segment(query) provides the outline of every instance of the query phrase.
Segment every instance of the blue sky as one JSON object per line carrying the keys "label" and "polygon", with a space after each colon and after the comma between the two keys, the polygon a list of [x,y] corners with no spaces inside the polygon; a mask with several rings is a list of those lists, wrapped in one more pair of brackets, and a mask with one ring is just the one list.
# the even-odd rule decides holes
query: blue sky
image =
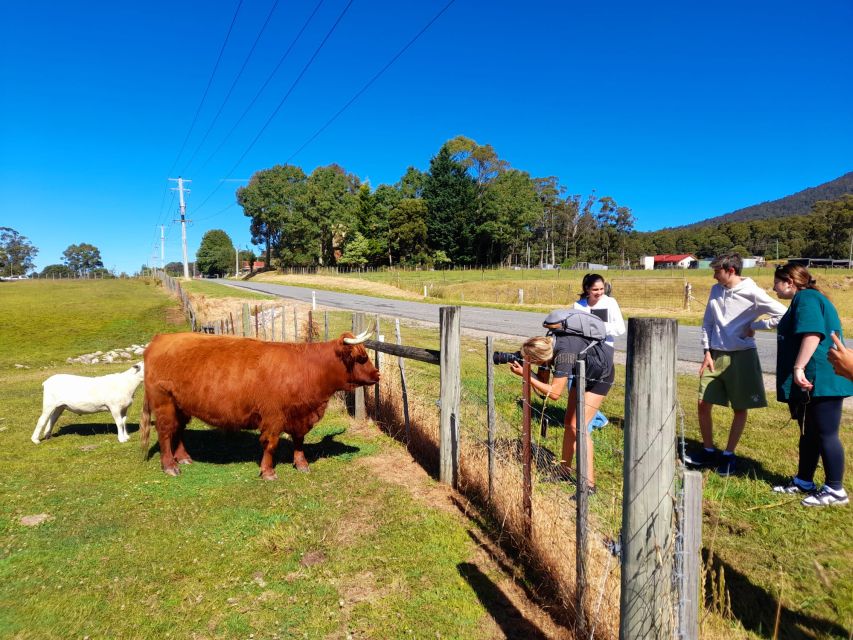
{"label": "blue sky", "polygon": [[[159,257],[159,224],[166,225],[166,261],[181,260],[177,204],[167,177],[192,179],[187,204],[189,253],[191,260],[205,231],[221,227],[241,246],[249,244],[248,220],[234,203],[234,190],[256,171],[288,160],[307,171],[334,162],[375,186],[396,181],[410,164],[424,170],[443,142],[459,134],[493,145],[502,158],[537,177],[556,175],[571,193],[609,195],[633,210],[640,231],[704,219],[820,184],[853,169],[853,4],[849,0],[695,3],[455,1],[385,73],[311,143],[295,152],[443,8],[448,0],[416,2],[353,0],[324,0],[274,77],[230,137],[226,137],[318,3],[280,1],[228,101],[222,104],[275,0],[244,0],[215,75],[213,70],[238,2],[65,3],[3,0],[0,27],[0,225],[15,228],[40,249],[36,268],[60,262],[66,246],[87,241],[100,249],[106,267],[130,273]],[[344,16],[296,85],[292,85],[342,12]]]}

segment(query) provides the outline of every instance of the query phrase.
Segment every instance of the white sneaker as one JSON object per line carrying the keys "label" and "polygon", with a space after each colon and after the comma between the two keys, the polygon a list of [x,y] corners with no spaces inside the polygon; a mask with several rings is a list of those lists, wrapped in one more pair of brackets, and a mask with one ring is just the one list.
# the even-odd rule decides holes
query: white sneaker
{"label": "white sneaker", "polygon": [[840,506],[847,505],[849,501],[848,495],[844,489],[837,491],[830,488],[825,484],[818,492],[808,496],[801,502],[805,506]]}
{"label": "white sneaker", "polygon": [[778,493],[792,494],[803,493],[814,493],[817,489],[816,485],[812,482],[805,482],[794,476],[787,485],[780,485],[772,487],[772,491]]}

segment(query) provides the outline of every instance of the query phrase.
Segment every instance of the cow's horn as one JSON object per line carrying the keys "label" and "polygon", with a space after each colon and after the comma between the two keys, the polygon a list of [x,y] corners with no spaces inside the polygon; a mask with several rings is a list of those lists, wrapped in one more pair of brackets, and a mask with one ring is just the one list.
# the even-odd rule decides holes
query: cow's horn
{"label": "cow's horn", "polygon": [[357,345],[362,343],[366,341],[371,334],[371,330],[368,329],[361,333],[357,336],[353,338],[344,338],[344,343],[351,345]]}

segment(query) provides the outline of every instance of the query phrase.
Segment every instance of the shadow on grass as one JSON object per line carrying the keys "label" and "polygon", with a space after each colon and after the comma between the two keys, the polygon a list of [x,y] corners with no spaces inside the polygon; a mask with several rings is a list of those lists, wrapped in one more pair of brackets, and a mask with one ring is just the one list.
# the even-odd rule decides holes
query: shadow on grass
{"label": "shadow on grass", "polygon": [[[765,483],[770,486],[787,484],[790,479],[790,475],[781,475],[778,473],[767,470],[761,462],[752,458],[737,453],[737,470],[736,475],[741,477],[752,478]],[[688,455],[702,448],[702,443],[695,439],[685,438],[685,445]],[[792,472],[796,472],[796,459],[792,463]]]}
{"label": "shadow on grass", "polygon": [[548,636],[534,624],[524,618],[522,613],[510,600],[496,584],[475,565],[470,563],[460,563],[456,566],[460,574],[472,588],[480,601],[490,614],[507,638],[523,638],[533,640],[546,640]]}
{"label": "shadow on grass", "polygon": [[[111,434],[117,437],[117,427],[115,423],[111,422],[107,423],[91,423],[69,424],[61,427],[57,430],[55,429],[51,437],[54,438],[69,435],[89,436]],[[126,426],[128,434],[136,433],[139,429],[139,424],[128,423]]]}
{"label": "shadow on grass", "polygon": [[[732,617],[738,620],[744,628],[763,637],[770,637],[773,633],[778,602],[777,597],[751,582],[742,572],[715,556],[711,568],[716,576],[722,568],[725,578],[725,585],[730,597]],[[850,637],[850,632],[839,623],[810,616],[800,611],[794,611],[786,607],[784,595],[778,637],[783,640],[811,639],[816,637],[845,639]],[[711,581],[707,579],[705,587],[706,602],[712,602]],[[703,559],[707,566],[708,554],[703,548]]]}
{"label": "shadow on grass", "polygon": [[[195,462],[218,464],[226,464],[250,462],[260,462],[262,451],[257,431],[228,432],[214,429],[186,429],[184,437],[184,442],[188,452]],[[320,459],[355,454],[360,448],[334,440],[342,431],[325,435],[319,442],[304,444],[305,456],[310,464]],[[293,445],[289,437],[283,435],[279,442],[276,458],[276,463],[291,464],[293,460]],[[155,443],[147,452],[147,460],[159,452],[159,444]]]}

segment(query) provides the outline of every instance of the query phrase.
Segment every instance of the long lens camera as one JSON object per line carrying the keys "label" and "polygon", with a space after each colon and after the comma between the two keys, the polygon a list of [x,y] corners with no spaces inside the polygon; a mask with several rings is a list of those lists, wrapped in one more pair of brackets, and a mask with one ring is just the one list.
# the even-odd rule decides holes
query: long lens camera
{"label": "long lens camera", "polygon": [[523,357],[520,351],[513,352],[515,353],[503,352],[493,352],[493,363],[497,365],[503,364],[507,364],[511,362],[523,363]]}

